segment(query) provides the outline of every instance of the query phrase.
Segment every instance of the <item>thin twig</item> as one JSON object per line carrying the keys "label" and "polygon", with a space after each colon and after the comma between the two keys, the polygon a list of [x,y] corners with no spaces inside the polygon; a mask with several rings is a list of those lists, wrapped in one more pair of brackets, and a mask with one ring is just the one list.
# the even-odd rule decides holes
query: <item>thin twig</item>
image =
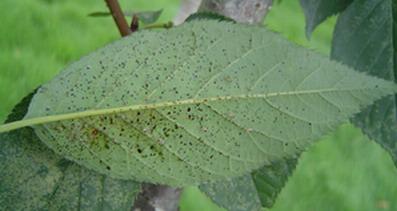
{"label": "thin twig", "polygon": [[118,2],[118,0],[105,0],[106,3],[108,7],[117,26],[120,33],[123,37],[128,35],[131,34],[131,30],[130,29],[123,13]]}

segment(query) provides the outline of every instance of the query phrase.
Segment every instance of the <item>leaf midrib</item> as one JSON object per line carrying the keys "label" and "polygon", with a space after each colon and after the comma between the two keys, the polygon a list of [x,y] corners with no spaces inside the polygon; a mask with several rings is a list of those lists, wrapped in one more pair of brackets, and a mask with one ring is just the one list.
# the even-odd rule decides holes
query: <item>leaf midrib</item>
{"label": "leaf midrib", "polygon": [[24,127],[66,120],[77,119],[93,116],[113,114],[118,113],[141,110],[155,109],[159,108],[183,105],[188,105],[204,103],[211,102],[233,100],[239,99],[240,100],[260,98],[265,98],[283,96],[289,96],[311,94],[317,94],[331,92],[347,92],[369,90],[374,88],[361,88],[349,89],[327,88],[329,89],[305,90],[300,90],[281,92],[274,92],[263,94],[249,94],[226,96],[222,96],[203,98],[183,99],[185,100],[169,101],[161,102],[135,105],[118,107],[114,108],[95,109],[78,112],[69,113],[46,116],[20,120],[6,124],[0,125],[0,133],[10,131]]}

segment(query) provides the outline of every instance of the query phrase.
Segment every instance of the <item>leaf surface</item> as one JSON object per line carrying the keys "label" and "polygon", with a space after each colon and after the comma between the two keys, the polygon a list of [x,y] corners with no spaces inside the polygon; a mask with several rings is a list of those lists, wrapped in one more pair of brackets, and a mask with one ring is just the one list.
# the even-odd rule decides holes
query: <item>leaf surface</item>
{"label": "leaf surface", "polygon": [[[397,47],[397,2],[390,0],[373,0],[369,1],[363,0],[356,0],[349,7],[338,19],[334,35],[331,57],[344,63],[360,71],[364,72],[389,80],[395,81],[397,70],[397,59],[396,55]],[[354,117],[353,123],[363,129],[363,132],[383,146],[391,155],[397,166],[397,137],[396,100],[394,95],[381,100]]]}
{"label": "leaf surface", "polygon": [[244,211],[251,210],[249,211],[257,210],[261,210],[261,204],[253,181],[250,174],[235,178],[231,178],[216,182],[212,182],[200,185],[199,188],[208,196],[218,205],[225,208],[229,211]]}
{"label": "leaf surface", "polygon": [[312,33],[317,26],[329,17],[343,11],[351,4],[353,0],[300,0],[300,3],[303,9],[305,15],[306,21],[306,34],[307,38],[310,38]]}
{"label": "leaf surface", "polygon": [[[133,204],[135,195],[139,190],[139,186],[136,182],[113,179],[107,176],[101,175],[77,165],[58,156],[42,143],[31,128],[22,128],[22,129],[0,134],[0,207],[4,210],[122,210],[129,211]],[[26,112],[28,104],[32,96],[30,96],[17,106],[8,120],[14,120],[21,119]]]}
{"label": "leaf surface", "polygon": [[42,86],[34,97],[25,120],[0,127],[1,131],[32,124],[40,139],[61,155],[97,171],[121,178],[180,186],[196,184],[206,181],[223,179],[242,175],[281,158],[295,156],[320,137],[345,121],[362,107],[383,96],[395,92],[395,84],[353,71],[347,67],[303,48],[296,46],[263,28],[208,20],[191,22],[169,30],[140,32],[102,48],[70,66],[49,83]]}
{"label": "leaf surface", "polygon": [[291,158],[289,159],[284,159],[273,162],[271,165],[263,167],[247,175],[222,181],[203,184],[198,187],[205,193],[216,203],[220,206],[232,211],[260,210],[262,206],[268,208],[272,207],[279,193],[296,167],[297,163],[297,158]]}

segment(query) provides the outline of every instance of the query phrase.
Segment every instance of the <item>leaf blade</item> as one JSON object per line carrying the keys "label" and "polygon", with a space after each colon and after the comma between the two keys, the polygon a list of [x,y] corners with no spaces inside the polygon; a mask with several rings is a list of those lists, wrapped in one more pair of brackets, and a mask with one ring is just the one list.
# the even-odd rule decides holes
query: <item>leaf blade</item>
{"label": "leaf blade", "polygon": [[215,203],[221,207],[225,208],[230,211],[241,211],[252,210],[252,211],[261,209],[261,204],[257,194],[257,191],[250,175],[246,175],[241,177],[235,178],[231,178],[221,181],[208,183],[200,185],[199,189],[212,199]]}
{"label": "leaf blade", "polygon": [[300,0],[300,3],[303,9],[306,19],[306,38],[310,38],[312,33],[316,27],[329,17],[338,13],[342,12],[351,4],[353,0],[340,0],[336,1],[318,0]]}
{"label": "leaf blade", "polygon": [[298,162],[298,158],[289,158],[285,159],[276,161],[269,166],[265,166],[255,171],[251,174],[256,187],[259,198],[263,207],[271,208],[275,202],[278,195],[284,187],[288,180],[288,179],[292,174],[296,167]]}
{"label": "leaf blade", "polygon": [[162,13],[163,11],[163,9],[159,9],[161,10],[152,11],[148,11],[130,12],[126,12],[125,14],[127,15],[134,16],[134,15],[138,16],[139,20],[143,22],[145,24],[151,24],[157,21]]}
{"label": "leaf blade", "polygon": [[[395,91],[395,84],[354,72],[342,65],[314,53],[291,44],[278,36],[261,28],[216,21],[193,21],[187,24],[165,31],[140,32],[112,44],[71,65],[51,82],[43,86],[35,96],[26,119],[51,115],[79,114],[86,112],[109,111],[108,115],[96,115],[34,126],[36,133],[50,147],[64,156],[97,171],[121,178],[182,186],[242,175],[278,159],[293,156],[307,148],[310,144],[373,100]],[[125,107],[124,112],[115,112]]]}

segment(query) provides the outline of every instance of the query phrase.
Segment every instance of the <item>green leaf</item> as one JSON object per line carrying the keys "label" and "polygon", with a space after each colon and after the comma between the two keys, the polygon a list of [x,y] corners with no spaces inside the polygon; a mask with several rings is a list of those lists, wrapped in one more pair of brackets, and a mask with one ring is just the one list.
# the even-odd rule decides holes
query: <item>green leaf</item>
{"label": "green leaf", "polygon": [[285,184],[295,168],[298,160],[295,157],[290,159],[284,159],[273,162],[271,165],[262,167],[250,174],[240,177],[217,182],[206,183],[199,186],[201,190],[205,193],[216,203],[220,206],[232,211],[260,210],[261,207],[265,207],[269,208],[272,207],[279,193]]}
{"label": "green leaf", "polygon": [[151,24],[157,21],[162,13],[163,11],[163,9],[159,9],[161,10],[153,11],[149,11],[131,12],[126,12],[125,14],[130,16],[137,15],[139,20],[143,22],[145,24]]}
{"label": "green leaf", "polygon": [[[31,128],[23,128],[18,130],[6,133],[0,134],[0,207],[4,210],[126,210],[130,210],[134,201],[135,195],[139,190],[139,185],[131,181],[116,180],[106,176],[100,175],[92,171],[88,170],[62,158],[54,153],[43,144],[40,141]],[[7,120],[14,120],[21,119],[26,112],[28,104],[32,96],[28,96],[14,110],[12,115]]]}
{"label": "green leaf", "polygon": [[306,19],[306,34],[307,38],[310,38],[312,33],[317,26],[329,17],[345,10],[354,0],[300,0],[301,5],[303,9]]}
{"label": "green leaf", "polygon": [[287,159],[278,160],[272,163],[272,165],[266,166],[255,171],[251,174],[256,187],[259,198],[263,207],[268,207],[268,208],[272,207],[275,202],[278,195],[282,189],[285,185],[289,177],[293,172],[297,166],[298,158],[289,158]]}
{"label": "green leaf", "polygon": [[239,176],[284,157],[295,156],[324,134],[334,129],[362,107],[383,96],[397,91],[395,84],[356,72],[343,65],[329,60],[323,56],[292,44],[277,35],[262,28],[218,21],[193,21],[182,26],[163,31],[143,31],[113,43],[93,53],[68,67],[52,81],[42,86],[34,97],[24,121],[0,126],[0,132],[24,126],[33,126],[40,139],[56,152],[87,167],[114,177],[180,186],[198,184],[204,181],[224,179],[230,177]]}
{"label": "green leaf", "polygon": [[210,20],[227,21],[233,22],[235,23],[236,21],[230,18],[217,13],[205,11],[206,12],[197,12],[190,15],[185,21],[186,22],[194,21],[199,20]]}
{"label": "green leaf", "polygon": [[93,13],[89,13],[88,16],[91,17],[106,17],[111,16],[111,13],[109,12],[91,12]]}
{"label": "green leaf", "polygon": [[259,200],[255,185],[250,174],[235,178],[230,178],[217,182],[212,182],[200,185],[199,188],[208,196],[218,205],[230,211],[239,211],[256,210],[260,210],[261,206],[260,200]]}
{"label": "green leaf", "polygon": [[[364,72],[389,80],[395,80],[397,69],[397,59],[396,55],[397,49],[397,2],[390,0],[356,0],[349,7],[338,19],[334,35],[332,50],[332,58],[340,61],[351,66],[360,71]],[[397,166],[397,139],[396,100],[394,95],[381,100],[354,117],[353,122],[358,126],[363,129],[363,132],[383,146],[391,155]]]}

